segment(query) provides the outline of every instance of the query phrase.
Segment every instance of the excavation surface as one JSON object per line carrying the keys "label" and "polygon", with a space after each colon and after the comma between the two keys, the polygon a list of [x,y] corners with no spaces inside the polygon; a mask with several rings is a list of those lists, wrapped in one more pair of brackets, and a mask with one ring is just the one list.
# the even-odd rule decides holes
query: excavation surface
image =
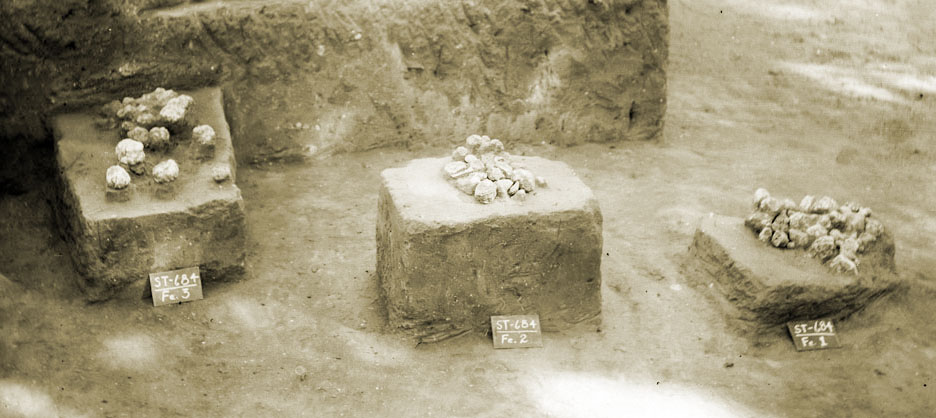
{"label": "excavation surface", "polygon": [[[544,333],[542,349],[493,350],[490,337],[476,332],[429,344],[386,332],[374,276],[376,203],[380,171],[416,158],[446,155],[446,149],[385,149],[319,158],[288,165],[243,166],[237,173],[247,210],[247,274],[239,281],[208,285],[202,301],[155,309],[147,299],[85,304],[75,284],[77,275],[52,224],[48,171],[35,170],[35,190],[0,198],[0,272],[11,281],[0,280],[0,407],[29,416],[136,416],[142,412],[155,416],[625,416],[930,416],[936,408],[936,279],[932,237],[936,234],[936,144],[932,141],[936,66],[932,9],[926,2],[869,0],[834,6],[815,0],[780,1],[758,6],[751,1],[670,1],[672,27],[667,122],[662,143],[625,143],[558,148],[543,144],[513,151],[566,162],[594,192],[603,212],[602,329]],[[759,186],[783,196],[826,194],[870,206],[895,237],[898,269],[910,284],[907,289],[883,298],[838,324],[842,349],[796,353],[785,328],[755,336],[739,332],[723,317],[721,306],[692,285],[680,271],[699,218],[710,213],[744,217],[752,191]]]}

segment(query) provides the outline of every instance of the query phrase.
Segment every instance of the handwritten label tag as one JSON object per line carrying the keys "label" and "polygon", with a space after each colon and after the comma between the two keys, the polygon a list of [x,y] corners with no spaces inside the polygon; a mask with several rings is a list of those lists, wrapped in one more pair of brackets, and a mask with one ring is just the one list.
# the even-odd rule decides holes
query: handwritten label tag
{"label": "handwritten label tag", "polygon": [[151,273],[149,276],[154,306],[159,306],[176,303],[193,301],[203,299],[202,286],[199,269],[197,266],[188,268],[158,273]]}
{"label": "handwritten label tag", "polygon": [[821,320],[801,321],[792,321],[787,323],[787,325],[797,351],[807,351],[841,347],[832,319],[819,319]]}
{"label": "handwritten label tag", "polygon": [[542,347],[542,334],[538,315],[509,315],[507,316],[491,316],[491,323],[493,334],[494,349],[507,348]]}

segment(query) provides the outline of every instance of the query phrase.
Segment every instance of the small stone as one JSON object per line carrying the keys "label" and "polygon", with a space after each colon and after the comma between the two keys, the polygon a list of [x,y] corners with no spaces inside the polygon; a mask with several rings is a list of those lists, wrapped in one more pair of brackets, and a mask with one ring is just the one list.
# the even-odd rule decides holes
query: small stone
{"label": "small stone", "polygon": [[781,211],[786,210],[794,210],[798,209],[798,205],[791,199],[788,198],[781,201]]}
{"label": "small stone", "polygon": [[834,271],[838,273],[857,273],[857,265],[855,261],[842,254],[839,254],[832,259],[829,263],[829,267]]}
{"label": "small stone", "polygon": [[459,146],[453,151],[452,158],[455,161],[464,161],[466,156],[471,153],[470,152],[467,148],[463,146]]}
{"label": "small stone", "polygon": [[811,195],[804,196],[799,205],[800,210],[807,213],[811,212],[813,204],[815,203],[815,197]]}
{"label": "small stone", "polygon": [[787,216],[785,212],[782,212],[776,216],[771,224],[771,228],[775,231],[781,231],[785,232],[789,229],[790,223],[789,217]]}
{"label": "small stone", "polygon": [[819,238],[823,236],[828,236],[828,229],[819,224],[815,224],[806,229],[806,233],[814,240]]}
{"label": "small stone", "polygon": [[758,212],[754,212],[746,218],[744,222],[747,227],[751,229],[756,233],[760,233],[761,230],[770,226],[772,222],[772,218],[769,214],[762,212],[756,211]]}
{"label": "small stone", "polygon": [[762,188],[758,188],[754,194],[754,201],[753,199],[754,208],[760,208],[762,201],[770,197],[770,193],[766,189]]}
{"label": "small stone", "polygon": [[549,185],[548,184],[545,178],[538,175],[535,179],[536,186],[539,187],[546,187]]}
{"label": "small stone", "polygon": [[769,227],[764,227],[760,232],[758,236],[759,240],[766,243],[770,243],[773,235],[773,230]]}
{"label": "small stone", "polygon": [[782,231],[774,231],[774,232],[771,238],[771,243],[774,247],[781,248],[785,248],[789,241],[787,233]]}
{"label": "small stone", "polygon": [[789,222],[790,228],[800,229],[798,230],[804,231],[811,225],[809,222],[809,218],[806,214],[802,212],[797,211],[789,214]]}
{"label": "small stone", "polygon": [[878,238],[867,231],[862,233],[858,237],[859,246],[858,251],[860,252],[864,252],[868,250],[873,242]]}
{"label": "small stone", "polygon": [[221,183],[231,178],[231,171],[229,165],[223,164],[225,165],[217,165],[212,168],[211,172],[212,178],[216,183]]}
{"label": "small stone", "polygon": [[866,224],[866,217],[862,213],[858,212],[852,212],[845,215],[845,230],[849,233],[854,232],[859,234],[863,232],[865,228]]}
{"label": "small stone", "polygon": [[520,189],[512,196],[513,201],[514,200],[521,201],[525,201],[527,196],[526,190]]}
{"label": "small stone", "polygon": [[788,235],[790,240],[790,244],[788,244],[788,248],[807,248],[811,244],[813,239],[811,237],[808,233],[800,229],[791,228],[788,232]]}
{"label": "small stone", "polygon": [[513,184],[513,181],[505,178],[495,181],[495,184],[497,188],[497,197],[507,198],[509,195],[508,191]]}
{"label": "small stone", "polygon": [[759,206],[759,210],[767,213],[773,215],[779,213],[782,208],[782,202],[774,197],[767,197],[760,202]]}
{"label": "small stone", "polygon": [[144,147],[142,143],[132,139],[127,138],[120,141],[114,149],[120,163],[132,166],[142,163],[145,158]]}
{"label": "small stone", "polygon": [[499,153],[505,151],[505,147],[502,141],[501,141],[497,139],[492,139],[491,141],[491,145],[493,148],[494,152],[498,152]]}
{"label": "small stone", "polygon": [[822,214],[824,215],[820,215],[817,223],[827,229],[831,229],[832,228],[832,224],[831,217],[827,214]]}
{"label": "small stone", "polygon": [[465,162],[468,163],[469,169],[472,171],[483,171],[485,167],[483,162],[474,154],[468,154],[465,158]]}
{"label": "small stone", "polygon": [[197,143],[201,145],[206,145],[213,144],[216,135],[214,129],[209,125],[201,125],[194,127],[192,132],[193,140]]}
{"label": "small stone", "polygon": [[847,237],[846,236],[841,230],[837,229],[831,229],[828,236],[830,236],[834,241],[836,245],[838,245],[842,243]]}
{"label": "small stone", "polygon": [[181,124],[185,119],[188,110],[194,101],[193,97],[186,95],[180,95],[169,100],[162,108],[159,113],[160,119],[171,124]]}
{"label": "small stone", "polygon": [[468,164],[463,161],[455,161],[447,163],[443,168],[443,171],[447,174],[449,178],[456,178],[464,175],[470,172]]}
{"label": "small stone", "polygon": [[136,126],[127,133],[127,137],[142,143],[146,147],[150,140],[149,136],[149,132],[147,129],[140,126]]}
{"label": "small stone", "polygon": [[124,168],[118,165],[114,165],[109,167],[106,172],[106,183],[109,188],[117,190],[123,189],[130,185],[131,181],[130,175],[128,173]]}
{"label": "small stone", "polygon": [[474,134],[469,136],[466,139],[466,145],[471,149],[476,149],[482,142],[482,137],[478,135]]}
{"label": "small stone", "polygon": [[161,162],[153,168],[153,176],[156,183],[163,184],[172,182],[178,178],[179,172],[179,168],[177,164],[172,158]]}
{"label": "small stone", "polygon": [[512,166],[508,162],[495,160],[494,165],[503,172],[506,178],[513,178],[514,174],[514,170]]}
{"label": "small stone", "polygon": [[149,112],[139,113],[134,120],[137,124],[144,127],[151,126],[157,122],[157,119],[155,115]]}
{"label": "small stone", "polygon": [[859,250],[860,244],[859,240],[853,236],[848,238],[844,239],[839,247],[840,253],[851,259],[857,259],[857,255]]}
{"label": "small stone", "polygon": [[512,196],[516,194],[520,188],[520,183],[516,181],[514,181],[511,186],[508,190],[508,195]]}
{"label": "small stone", "polygon": [[828,213],[832,226],[836,228],[840,228],[845,226],[846,222],[846,215],[841,212],[837,210],[833,210]]}
{"label": "small stone", "polygon": [[144,144],[148,147],[154,149],[161,149],[166,147],[170,144],[170,140],[171,136],[167,128],[159,126],[158,127],[154,127],[149,130],[149,140],[148,144]]}
{"label": "small stone", "polygon": [[457,180],[455,185],[457,189],[468,195],[473,195],[476,187],[481,181],[485,178],[483,173],[473,172],[466,176],[461,177]]}
{"label": "small stone", "polygon": [[836,255],[836,245],[834,239],[830,235],[820,237],[814,241],[807,251],[810,256],[821,260],[825,260]]}
{"label": "small stone", "polygon": [[493,202],[496,197],[497,193],[497,188],[494,182],[490,180],[486,179],[480,181],[477,185],[474,191],[474,196],[477,201],[481,203],[486,204]]}
{"label": "small stone", "polygon": [[812,213],[824,214],[829,212],[833,210],[838,207],[838,205],[835,200],[828,196],[824,196],[821,198],[812,205],[811,210]]}
{"label": "small stone", "polygon": [[514,176],[512,179],[520,183],[521,188],[528,192],[533,192],[535,189],[535,178],[533,174],[529,171],[525,169],[515,169],[514,172]]}
{"label": "small stone", "polygon": [[122,121],[119,125],[122,135],[126,136],[128,133],[138,126],[138,125],[131,121]]}
{"label": "small stone", "polygon": [[865,221],[865,231],[875,237],[881,236],[884,232],[884,227],[882,223],[878,220],[874,218],[867,218]]}
{"label": "small stone", "polygon": [[495,166],[489,166],[486,171],[487,177],[489,179],[492,181],[497,181],[505,178],[504,172]]}

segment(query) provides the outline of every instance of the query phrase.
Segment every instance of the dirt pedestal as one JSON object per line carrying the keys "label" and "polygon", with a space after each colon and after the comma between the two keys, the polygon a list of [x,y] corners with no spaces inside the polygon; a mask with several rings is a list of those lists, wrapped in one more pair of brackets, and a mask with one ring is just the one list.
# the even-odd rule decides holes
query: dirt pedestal
{"label": "dirt pedestal", "polygon": [[778,325],[790,320],[829,317],[844,317],[865,307],[868,303],[894,289],[899,285],[894,259],[894,242],[888,232],[880,236],[869,249],[860,255],[858,273],[835,273],[816,259],[808,257],[803,250],[780,250],[759,241],[753,233],[743,225],[743,219],[711,215],[703,219],[690,247],[691,263],[700,270],[690,275],[699,285],[712,288],[718,297],[722,297],[737,309],[737,314],[741,319],[750,320],[766,326]]}
{"label": "dirt pedestal", "polygon": [[378,204],[377,239],[377,269],[380,291],[393,327],[426,331],[452,329],[485,329],[492,315],[539,313],[544,329],[558,329],[587,320],[597,320],[601,310],[600,271],[602,240],[602,215],[591,190],[580,181],[566,164],[543,159],[518,157],[527,168],[548,180],[550,186],[538,189],[523,202],[500,199],[484,206],[458,190],[443,178],[442,169],[448,158],[414,160],[404,167],[384,170]]}
{"label": "dirt pedestal", "polygon": [[[189,93],[195,100],[193,117],[201,124],[210,124],[216,131],[217,150],[211,161],[197,161],[186,143],[191,139],[183,134],[180,144],[169,152],[146,152],[147,175],[140,176],[131,174],[133,193],[125,202],[107,198],[104,173],[109,166],[116,164],[115,145],[120,139],[118,130],[98,130],[92,114],[79,113],[60,115],[53,120],[62,193],[58,214],[64,234],[70,242],[76,267],[85,279],[82,286],[91,300],[106,299],[125,289],[127,294],[139,296],[146,288],[148,273],[199,265],[206,281],[243,270],[246,223],[241,193],[234,181],[235,162],[228,125],[224,116],[220,89],[208,88]],[[176,160],[180,168],[179,178],[168,186],[155,183],[149,173],[153,165],[170,158]],[[225,165],[231,169],[232,179],[219,184],[212,179],[212,167]]]}

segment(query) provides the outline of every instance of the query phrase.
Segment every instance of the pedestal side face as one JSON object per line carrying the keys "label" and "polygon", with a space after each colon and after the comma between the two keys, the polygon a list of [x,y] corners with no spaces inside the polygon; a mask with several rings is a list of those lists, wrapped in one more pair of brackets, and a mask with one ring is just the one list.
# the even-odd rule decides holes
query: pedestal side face
{"label": "pedestal side face", "polygon": [[[197,161],[188,136],[183,136],[180,144],[169,152],[146,152],[146,176],[132,175],[129,197],[125,202],[106,199],[105,171],[118,162],[115,152],[116,143],[121,139],[117,130],[102,130],[96,127],[94,115],[87,113],[64,114],[56,117],[53,122],[62,189],[60,222],[72,244],[72,255],[85,280],[82,284],[91,299],[105,299],[132,283],[145,282],[148,273],[198,265],[202,268],[204,279],[209,280],[243,268],[246,223],[240,190],[234,182],[236,169],[229,128],[224,116],[220,91],[215,87],[187,93],[194,98],[193,119],[199,124],[210,124],[216,133],[215,156],[205,161]],[[178,179],[168,185],[155,184],[151,174],[153,165],[170,158],[178,162],[180,173]],[[217,184],[212,178],[212,168],[221,165],[230,168],[231,179]]]}
{"label": "pedestal side face", "polygon": [[539,189],[524,202],[500,201],[484,206],[444,181],[440,168],[448,159],[415,160],[403,168],[385,170],[378,206],[378,276],[392,325],[405,328],[429,327],[444,324],[458,328],[483,328],[493,314],[539,313],[546,329],[554,329],[597,317],[600,312],[601,213],[590,191],[565,164],[536,158],[523,159],[527,167],[548,180],[549,188]]}

